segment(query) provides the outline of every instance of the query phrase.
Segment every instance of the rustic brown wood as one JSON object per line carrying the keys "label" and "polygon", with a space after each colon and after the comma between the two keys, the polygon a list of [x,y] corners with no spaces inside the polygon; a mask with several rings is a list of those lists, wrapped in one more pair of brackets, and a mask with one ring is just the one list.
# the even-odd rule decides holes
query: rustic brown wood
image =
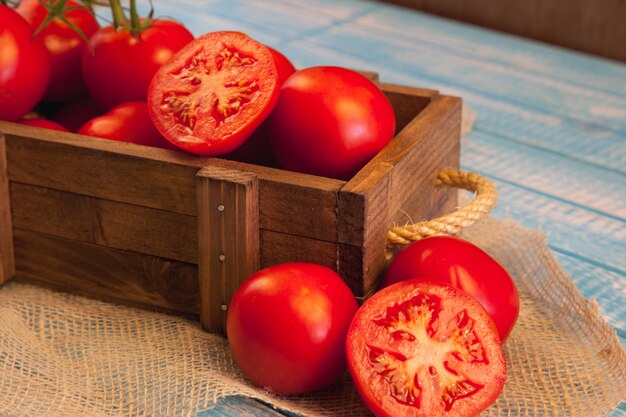
{"label": "rustic brown wood", "polygon": [[438,93],[436,90],[414,88],[390,83],[378,83],[379,86],[393,105],[396,122],[396,135],[401,131],[427,106]]}
{"label": "rustic brown wood", "polygon": [[260,233],[261,268],[287,262],[308,262],[320,264],[333,269],[337,269],[337,243],[330,242],[279,233],[262,229]]}
{"label": "rustic brown wood", "polygon": [[511,0],[507,1],[487,0],[388,0],[391,2],[411,7],[431,13],[462,21],[545,42],[550,43],[617,60],[626,61],[626,3],[622,0],[604,0],[600,1],[578,0]]}
{"label": "rustic brown wood", "polygon": [[208,331],[225,333],[226,312],[235,291],[244,280],[259,269],[260,260],[259,247],[259,204],[258,179],[256,175],[249,172],[230,170],[217,167],[205,167],[198,172],[197,182],[198,220],[199,283],[201,302],[200,320],[203,328]]}
{"label": "rustic brown wood", "polygon": [[90,197],[39,187],[16,183],[11,183],[12,204],[20,210],[14,210],[13,222],[15,228],[88,243],[191,263],[197,263],[197,250],[196,217]]}
{"label": "rustic brown wood", "polygon": [[[346,247],[340,246],[339,262],[341,272],[362,277],[363,286],[361,295],[365,295],[374,288],[379,277],[386,267],[387,261],[384,250],[387,231],[395,224],[426,219],[442,214],[456,205],[456,190],[435,187],[436,173],[443,168],[457,168],[460,161],[460,145],[461,99],[437,95],[425,109],[394,138],[393,143],[382,151],[342,189],[340,196],[338,228],[340,242],[362,248],[361,263],[354,266],[355,256],[351,253],[345,253]],[[355,279],[347,276],[348,281]]]}
{"label": "rustic brown wood", "polygon": [[[0,121],[0,131],[7,131],[9,177],[12,181],[66,191],[73,193],[195,216],[196,212],[195,177],[197,170],[206,165],[217,166],[227,169],[247,171],[253,170],[259,178],[260,206],[260,225],[265,229],[329,241],[337,241],[336,220],[337,192],[345,182],[225,160],[195,157],[180,153],[125,143],[33,128]],[[315,213],[315,227],[312,227],[312,218],[304,213]]]}
{"label": "rustic brown wood", "polygon": [[0,134],[0,286],[8,281],[15,273],[15,267],[14,252],[12,230],[11,207],[9,192],[9,181],[7,167],[6,142],[4,135]]}
{"label": "rustic brown wood", "polygon": [[89,295],[109,300],[198,315],[200,304],[198,286],[198,275],[196,265],[178,262],[141,254],[113,249],[107,247],[47,236],[42,234],[15,229],[16,279],[40,284],[67,291]]}

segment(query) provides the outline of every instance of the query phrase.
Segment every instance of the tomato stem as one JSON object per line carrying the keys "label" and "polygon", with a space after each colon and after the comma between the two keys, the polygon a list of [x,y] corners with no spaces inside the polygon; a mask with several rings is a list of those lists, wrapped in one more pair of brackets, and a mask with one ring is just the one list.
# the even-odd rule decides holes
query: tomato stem
{"label": "tomato stem", "polygon": [[90,52],[92,52],[93,48],[88,38],[82,30],[68,19],[65,15],[66,13],[76,9],[88,9],[84,6],[66,6],[68,0],[59,0],[56,2],[40,0],[38,1],[47,12],[46,18],[43,21],[34,32],[33,37],[37,36],[42,31],[55,19],[60,20],[78,34],[81,39],[88,45]]}
{"label": "tomato stem", "polygon": [[113,25],[116,30],[120,28],[128,28],[128,21],[125,14],[122,6],[119,0],[109,0],[109,4],[111,9],[113,20]]}

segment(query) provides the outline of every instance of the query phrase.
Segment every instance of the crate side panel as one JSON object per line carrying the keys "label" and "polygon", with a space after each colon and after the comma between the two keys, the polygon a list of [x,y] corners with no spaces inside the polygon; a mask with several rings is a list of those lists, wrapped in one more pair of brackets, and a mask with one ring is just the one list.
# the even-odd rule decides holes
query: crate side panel
{"label": "crate side panel", "polygon": [[88,243],[191,263],[197,263],[197,221],[196,217],[101,199],[18,183],[11,183],[14,227],[26,230],[77,241]]}
{"label": "crate side panel", "polygon": [[197,266],[156,257],[108,248],[96,245],[52,237],[36,233],[15,229],[15,245],[17,278],[75,293],[85,294],[105,299],[193,314],[199,314],[200,299],[199,299]]}
{"label": "crate side panel", "polygon": [[249,170],[259,176],[260,212],[260,224],[263,229],[328,241],[337,241],[336,211],[338,191],[345,182],[217,159],[198,158],[193,160],[168,151],[150,149],[150,159],[135,155],[142,147],[134,145],[106,150],[94,149],[95,145],[110,148],[110,144],[88,141],[90,147],[56,141],[55,137],[35,138],[7,135],[9,177],[12,181],[65,191],[108,200],[138,205],[194,216],[197,209],[195,189],[196,172],[205,164],[225,167],[231,169]]}

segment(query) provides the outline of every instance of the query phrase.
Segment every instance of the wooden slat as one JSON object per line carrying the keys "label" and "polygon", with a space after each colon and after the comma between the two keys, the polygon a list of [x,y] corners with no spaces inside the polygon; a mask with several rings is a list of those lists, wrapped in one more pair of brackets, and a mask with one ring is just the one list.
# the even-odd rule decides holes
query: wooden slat
{"label": "wooden slat", "polygon": [[130,251],[190,263],[197,263],[197,248],[196,217],[85,196],[17,183],[11,183],[11,196],[14,209],[13,223],[16,228],[82,242],[96,244],[111,248]]}
{"label": "wooden slat", "polygon": [[341,266],[342,271],[363,276],[363,293],[367,294],[375,285],[388,262],[384,250],[387,232],[394,224],[412,222],[429,219],[452,210],[456,204],[457,190],[435,187],[435,178],[438,171],[443,168],[458,167],[460,150],[461,99],[438,95],[394,140],[393,146],[388,146],[381,152],[343,188],[340,195],[339,216],[339,235],[340,243],[361,247],[363,257],[359,273],[352,271],[353,256],[351,251],[345,252],[340,245],[340,265],[344,259],[351,267]]}
{"label": "wooden slat", "polygon": [[212,167],[205,167],[199,171],[197,179],[198,223],[199,280],[201,301],[201,323],[204,329],[213,332],[225,333],[226,315],[228,305],[236,290],[244,280],[259,269],[259,239],[258,178],[253,173]]}
{"label": "wooden slat", "polygon": [[[44,131],[0,121],[0,131],[7,132],[8,163],[9,177],[11,181],[51,188],[103,199],[139,205],[194,216],[196,212],[195,177],[198,169],[208,166],[255,172],[259,178],[260,208],[260,225],[265,229],[322,240],[337,241],[336,218],[337,192],[345,182],[220,159],[194,157],[186,154],[96,138],[91,138],[60,132]],[[314,219],[302,213],[315,213]]]}
{"label": "wooden slat", "polygon": [[263,268],[281,263],[290,262],[306,262],[317,263],[333,269],[337,268],[337,243],[317,240],[279,233],[271,231],[260,230],[261,244],[261,267]]}
{"label": "wooden slat", "polygon": [[12,230],[11,207],[9,192],[9,182],[7,169],[6,146],[6,141],[4,135],[0,134],[0,285],[8,281],[15,274],[15,267],[14,252]]}
{"label": "wooden slat", "polygon": [[48,236],[15,228],[16,278],[60,289],[110,300],[192,314],[198,314],[200,305],[197,266],[193,265],[106,247]]}

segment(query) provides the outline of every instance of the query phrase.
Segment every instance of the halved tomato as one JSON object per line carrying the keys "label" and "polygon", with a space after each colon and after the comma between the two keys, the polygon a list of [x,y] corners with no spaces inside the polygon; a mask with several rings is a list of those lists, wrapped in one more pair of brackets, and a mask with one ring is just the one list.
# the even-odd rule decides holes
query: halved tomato
{"label": "halved tomato", "polygon": [[207,156],[220,155],[232,151],[245,142],[269,114],[277,101],[279,89],[278,75],[272,54],[267,47],[241,32],[212,32],[197,38],[184,47],[157,71],[151,83],[148,94],[148,107],[154,124],[164,137],[179,147],[192,153]]}
{"label": "halved tomato", "polygon": [[392,285],[376,293],[364,303],[355,316],[348,331],[346,348],[349,368],[356,387],[366,405],[378,417],[413,417],[430,416],[465,417],[476,416],[494,402],[503,388],[506,374],[506,365],[497,330],[491,318],[478,302],[460,290],[447,285],[410,280]]}

